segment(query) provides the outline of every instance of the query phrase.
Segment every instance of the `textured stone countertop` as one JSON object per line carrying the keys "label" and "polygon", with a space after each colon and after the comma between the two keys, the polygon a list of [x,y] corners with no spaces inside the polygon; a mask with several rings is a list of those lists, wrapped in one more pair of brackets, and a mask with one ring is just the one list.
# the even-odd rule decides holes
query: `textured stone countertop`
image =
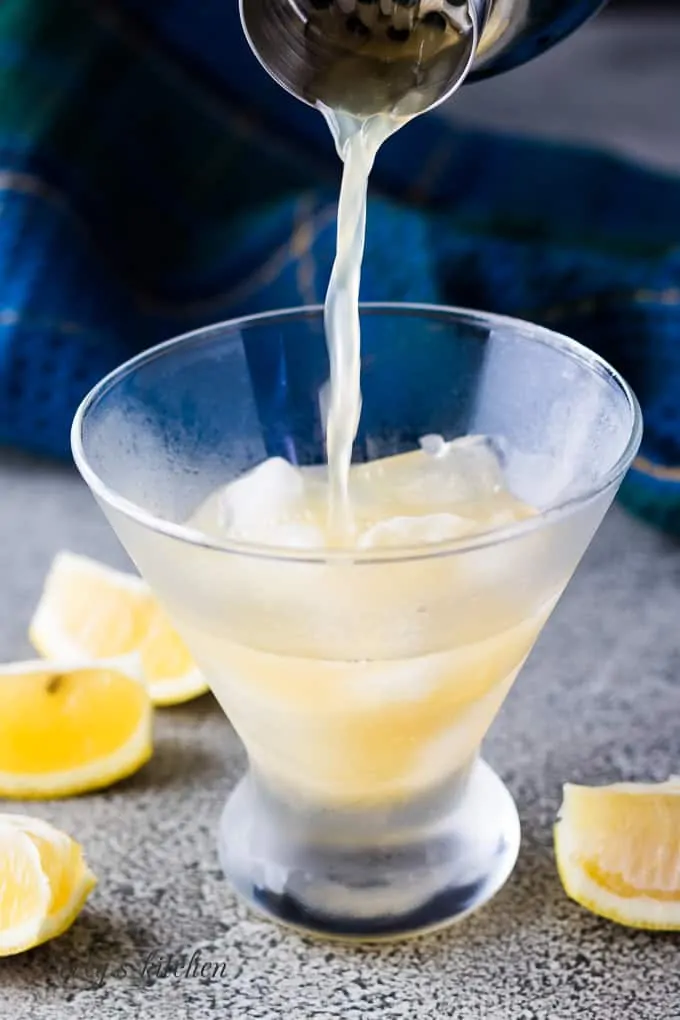
{"label": "textured stone countertop", "polygon": [[[523,844],[516,872],[503,892],[477,916],[441,935],[385,948],[353,949],[310,941],[254,918],[233,896],[219,874],[214,832],[219,810],[244,761],[237,740],[210,696],[186,707],[158,713],[156,757],[139,775],[107,794],[26,807],[79,837],[101,882],[72,930],[55,942],[18,958],[0,961],[0,1018],[11,1020],[161,1020],[218,1017],[228,1020],[445,1020],[675,1020],[680,1017],[680,973],[677,937],[630,932],[590,916],[565,899],[556,875],[550,835],[563,781],[659,780],[680,769],[680,546],[613,509],[503,710],[487,742],[487,756],[505,778],[517,800],[523,824]],[[680,122],[678,107],[680,19],[624,19],[595,23],[551,56],[508,77],[499,89],[486,82],[461,96],[460,115],[468,120],[607,144],[667,168],[680,169]],[[52,555],[63,546],[123,565],[123,555],[83,486],[70,471],[2,455],[0,459],[0,639],[5,660],[28,653],[24,630]],[[215,980],[151,976],[159,955],[196,953],[214,964]]]}

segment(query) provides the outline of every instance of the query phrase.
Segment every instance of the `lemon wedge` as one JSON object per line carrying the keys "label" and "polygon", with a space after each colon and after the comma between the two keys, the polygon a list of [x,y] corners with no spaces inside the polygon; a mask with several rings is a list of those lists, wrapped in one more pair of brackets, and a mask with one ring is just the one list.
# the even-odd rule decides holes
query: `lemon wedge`
{"label": "lemon wedge", "polygon": [[64,932],[74,921],[96,883],[96,879],[85,863],[81,847],[64,833],[43,821],[22,815],[2,813],[0,817],[0,957],[13,955],[38,945]]}
{"label": "lemon wedge", "polygon": [[150,758],[152,750],[152,706],[146,685],[134,672],[134,660],[117,660],[77,665],[39,661],[0,666],[0,796],[11,798],[43,798],[68,796],[107,786],[134,773]]}
{"label": "lemon wedge", "polygon": [[555,830],[555,845],[558,870],[567,895],[591,912],[629,927],[659,930],[680,930],[680,778],[675,777],[663,783],[655,784],[622,783],[598,788],[566,784],[563,803]]}
{"label": "lemon wedge", "polygon": [[144,676],[154,705],[165,706],[185,702],[206,692],[208,688],[203,676],[195,666],[184,644],[175,631],[145,582],[137,576],[120,572],[91,559],[64,551],[57,555],[48,574],[41,599],[29,628],[29,636],[38,653],[49,659],[103,659],[137,653],[141,659]]}

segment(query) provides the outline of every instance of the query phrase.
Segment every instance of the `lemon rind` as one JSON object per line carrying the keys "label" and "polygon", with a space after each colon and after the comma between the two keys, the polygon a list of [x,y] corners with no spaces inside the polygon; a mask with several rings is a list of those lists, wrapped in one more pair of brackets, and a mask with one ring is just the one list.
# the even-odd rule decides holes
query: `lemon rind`
{"label": "lemon rind", "polygon": [[209,686],[202,672],[197,668],[180,677],[170,678],[148,682],[148,687],[151,698],[156,707],[166,707],[183,703],[194,699],[209,691]]}
{"label": "lemon rind", "polygon": [[81,873],[77,884],[67,904],[56,915],[46,918],[39,933],[38,940],[34,945],[39,945],[58,937],[70,928],[81,912],[87,900],[97,884],[97,878],[81,858]]}
{"label": "lemon rind", "polygon": [[[32,849],[28,852],[37,856],[37,868],[41,873],[47,893],[43,910],[33,918],[21,925],[0,932],[0,958],[16,955],[40,945],[61,935],[72,926],[97,883],[96,877],[86,864],[80,846],[64,833],[45,822],[28,816],[4,815],[0,825],[8,818],[13,818],[11,826],[27,838]],[[38,849],[30,840],[29,831],[40,830],[40,835],[56,843],[57,839],[63,842],[66,849],[76,846],[79,852],[77,878],[68,901],[56,915],[50,915],[49,908],[53,892],[40,860]],[[15,820],[22,820],[28,824],[24,827],[15,824]]]}
{"label": "lemon rind", "polygon": [[0,665],[0,684],[3,678],[45,673],[66,673],[84,671],[115,671],[137,684],[148,697],[136,728],[127,741],[112,754],[94,759],[82,767],[43,773],[16,773],[0,772],[0,796],[12,799],[54,799],[72,796],[107,787],[134,774],[151,758],[153,747],[153,705],[148,694],[148,688],[141,675],[141,661],[135,653],[110,659],[94,660],[89,659],[35,660]]}
{"label": "lemon rind", "polygon": [[[51,604],[54,598],[53,579],[56,575],[72,573],[75,581],[88,574],[98,576],[122,588],[139,595],[152,595],[152,590],[142,578],[110,567],[90,558],[64,550],[56,555],[46,579],[42,595],[29,626],[28,635],[35,650],[46,659],[62,659],[68,662],[82,661],[87,653],[60,628]],[[167,707],[188,702],[208,692],[209,686],[199,668],[194,668],[188,674],[145,681],[155,707]],[[140,658],[140,670],[139,675],[143,677]]]}
{"label": "lemon rind", "polygon": [[132,737],[113,754],[103,758],[98,758],[77,769],[61,770],[48,773],[14,773],[0,772],[0,796],[13,799],[55,799],[73,796],[108,787],[133,775],[152,757],[152,710],[150,706]]}
{"label": "lemon rind", "polygon": [[558,873],[565,891],[569,898],[592,913],[611,921],[633,928],[652,930],[680,931],[680,900],[676,903],[660,900],[644,895],[633,897],[622,897],[608,891],[592,879],[583,869],[578,859],[559,834],[560,822],[555,828],[555,842]]}
{"label": "lemon rind", "polygon": [[39,937],[45,919],[48,915],[53,893],[48,878],[43,868],[39,850],[28,834],[17,827],[0,824],[0,833],[3,828],[11,830],[12,840],[18,844],[22,844],[22,852],[24,857],[29,860],[40,887],[42,901],[40,910],[30,918],[6,931],[0,930],[0,957],[19,951],[14,946],[27,947],[33,944]]}
{"label": "lemon rind", "polygon": [[29,640],[41,656],[51,659],[82,659],[86,657],[82,649],[66,635],[58,625],[58,620],[55,616],[52,604],[56,596],[55,587],[55,578],[73,575],[74,583],[82,579],[83,575],[97,576],[135,594],[146,596],[151,595],[151,590],[144,580],[136,575],[120,571],[91,558],[73,553],[66,549],[56,554],[48,572],[40,599],[31,619],[28,630]]}
{"label": "lemon rind", "polygon": [[622,782],[599,787],[565,784],[563,790],[563,801],[554,830],[554,840],[557,868],[564,889],[569,898],[594,914],[627,927],[659,931],[680,931],[680,888],[677,900],[659,899],[642,892],[636,896],[621,896],[605,888],[589,875],[583,867],[583,855],[579,851],[578,830],[569,829],[570,805],[582,797],[595,798],[622,795],[628,796],[669,795],[680,797],[680,776],[672,776],[663,783],[638,783]]}
{"label": "lemon rind", "polygon": [[5,677],[91,671],[108,671],[117,672],[139,685],[144,691],[148,689],[143,677],[141,658],[137,652],[124,655],[99,659],[74,654],[4,663],[0,663],[0,681]]}
{"label": "lemon rind", "polygon": [[87,573],[109,579],[113,576],[119,585],[140,594],[149,594],[151,590],[147,583],[138,575],[111,567],[93,558],[66,550],[62,550],[54,557],[45,581],[41,602],[45,600],[54,577],[60,574],[71,572],[78,576]]}

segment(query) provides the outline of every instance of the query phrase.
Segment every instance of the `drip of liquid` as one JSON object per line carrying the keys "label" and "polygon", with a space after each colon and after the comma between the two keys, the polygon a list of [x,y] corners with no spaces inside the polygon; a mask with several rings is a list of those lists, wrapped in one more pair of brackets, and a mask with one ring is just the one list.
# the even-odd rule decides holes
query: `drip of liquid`
{"label": "drip of liquid", "polygon": [[330,365],[330,387],[326,421],[326,441],[329,476],[329,532],[340,543],[351,542],[354,531],[349,485],[349,477],[353,445],[357,434],[361,411],[360,362],[361,347],[359,301],[361,267],[365,244],[368,179],[379,147],[408,119],[380,113],[363,119],[324,107],[323,112],[333,135],[338,153],[344,164],[337,219],[337,250],[326,298],[324,317]]}

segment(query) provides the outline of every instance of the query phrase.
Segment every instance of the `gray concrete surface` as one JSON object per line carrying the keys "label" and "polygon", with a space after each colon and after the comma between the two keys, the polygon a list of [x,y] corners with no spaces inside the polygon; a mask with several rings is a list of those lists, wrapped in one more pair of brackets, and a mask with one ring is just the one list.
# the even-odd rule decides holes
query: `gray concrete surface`
{"label": "gray concrete surface", "polygon": [[[219,1017],[231,1020],[398,1020],[673,1020],[680,1017],[680,976],[677,938],[630,932],[588,915],[565,899],[555,873],[550,832],[564,781],[661,780],[679,768],[678,710],[680,547],[614,508],[520,679],[488,741],[487,754],[517,796],[525,836],[518,867],[506,889],[485,910],[456,929],[415,943],[357,950],[312,942],[257,919],[235,900],[219,873],[213,838],[218,812],[243,763],[238,741],[209,696],[189,706],[159,713],[155,757],[138,776],[107,793],[58,803],[22,805],[79,837],[101,882],[75,927],[58,941],[18,958],[0,961],[0,1017],[15,1020],[160,1020]],[[463,94],[455,117],[533,134],[597,142],[667,169],[680,169],[680,20],[632,19],[595,23],[553,55],[500,81],[476,86]],[[63,546],[121,564],[126,560],[79,480],[70,471],[4,454],[0,459],[0,646],[5,660],[26,654],[25,628],[52,555]],[[194,954],[214,965],[212,977],[156,977],[160,956]]]}

